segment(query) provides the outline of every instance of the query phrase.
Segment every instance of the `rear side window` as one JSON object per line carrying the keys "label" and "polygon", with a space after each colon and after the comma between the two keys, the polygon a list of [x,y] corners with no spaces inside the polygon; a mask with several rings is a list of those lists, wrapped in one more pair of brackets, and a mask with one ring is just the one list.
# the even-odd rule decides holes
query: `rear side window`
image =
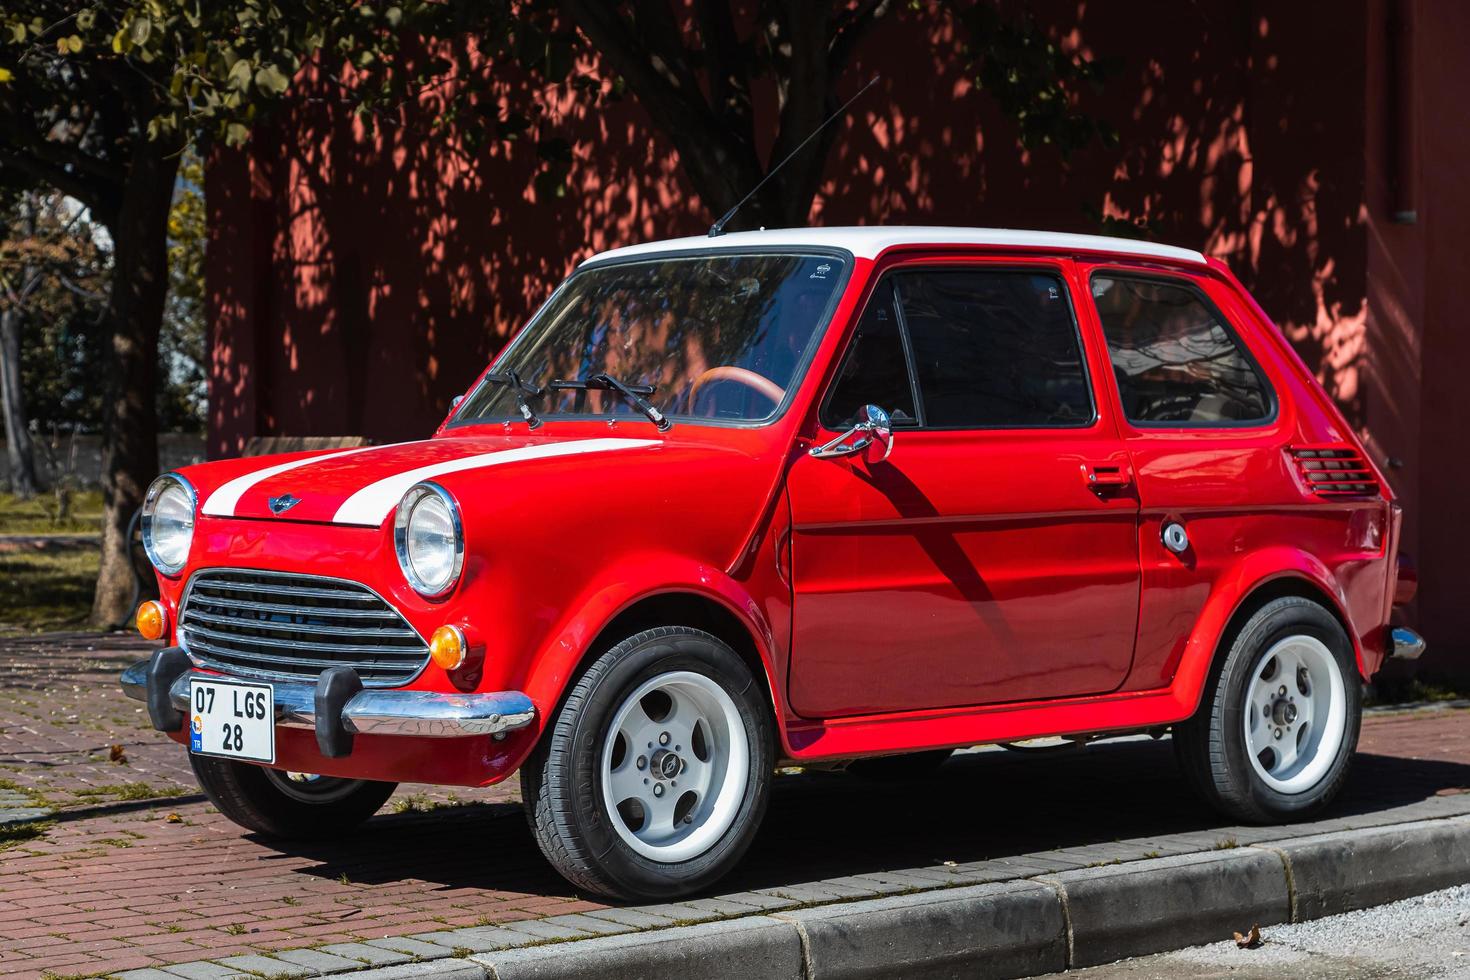
{"label": "rear side window", "polygon": [[1061,279],[1053,274],[1026,270],[948,269],[898,271],[886,277],[868,302],[821,419],[830,428],[844,428],[863,404],[874,404],[891,412],[896,424],[917,424],[929,428],[961,429],[1086,426],[1095,416],[1072,307]]}
{"label": "rear side window", "polygon": [[1092,294],[1106,337],[1126,419],[1142,425],[1234,425],[1266,421],[1272,413],[1272,401],[1263,378],[1219,313],[1197,290],[1184,284],[1120,276],[1098,275],[1092,279]]}

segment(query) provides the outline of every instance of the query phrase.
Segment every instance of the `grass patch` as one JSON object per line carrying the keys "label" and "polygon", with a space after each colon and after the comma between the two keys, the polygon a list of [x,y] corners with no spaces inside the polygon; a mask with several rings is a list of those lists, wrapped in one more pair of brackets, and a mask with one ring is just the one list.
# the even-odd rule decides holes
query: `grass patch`
{"label": "grass patch", "polygon": [[98,802],[103,800],[134,801],[176,797],[182,795],[185,790],[176,786],[155,786],[139,781],[99,785],[71,791],[73,796],[84,802]]}
{"label": "grass patch", "polygon": [[0,778],[0,790],[6,790],[24,795],[34,806],[52,808],[56,805],[40,790],[19,784],[9,779]]}
{"label": "grass patch", "polygon": [[1381,675],[1375,678],[1365,702],[1366,706],[1445,702],[1470,698],[1470,691],[1433,678],[1407,677],[1385,677]]}
{"label": "grass patch", "polygon": [[104,507],[100,490],[73,491],[70,501],[70,514],[60,516],[56,494],[48,492],[39,494],[27,500],[21,500],[9,493],[0,493],[0,534],[31,534],[100,533]]}
{"label": "grass patch", "polygon": [[93,542],[80,542],[63,548],[0,550],[0,635],[84,628],[90,611],[100,561],[100,548]]}
{"label": "grass patch", "polygon": [[55,821],[46,820],[14,824],[0,825],[0,851],[5,851],[24,843],[42,838]]}

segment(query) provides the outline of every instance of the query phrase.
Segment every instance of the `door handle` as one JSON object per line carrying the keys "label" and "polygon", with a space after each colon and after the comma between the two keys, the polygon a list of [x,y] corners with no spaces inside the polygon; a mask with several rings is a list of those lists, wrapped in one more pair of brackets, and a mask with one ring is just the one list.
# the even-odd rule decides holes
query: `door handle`
{"label": "door handle", "polygon": [[1100,493],[1119,491],[1132,485],[1131,474],[1126,464],[1106,463],[1083,463],[1081,469],[1084,481],[1090,489]]}

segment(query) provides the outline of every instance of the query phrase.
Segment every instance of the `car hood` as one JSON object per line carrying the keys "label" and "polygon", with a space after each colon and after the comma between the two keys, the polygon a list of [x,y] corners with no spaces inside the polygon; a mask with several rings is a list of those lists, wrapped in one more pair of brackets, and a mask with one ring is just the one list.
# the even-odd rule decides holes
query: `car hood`
{"label": "car hood", "polygon": [[655,453],[664,443],[658,439],[612,437],[571,439],[535,439],[483,436],[432,439],[402,444],[236,460],[190,468],[183,473],[197,487],[201,512],[204,516],[286,520],[378,527],[394,510],[405,491],[418,482],[473,471],[506,467],[506,473],[586,465],[593,454]]}

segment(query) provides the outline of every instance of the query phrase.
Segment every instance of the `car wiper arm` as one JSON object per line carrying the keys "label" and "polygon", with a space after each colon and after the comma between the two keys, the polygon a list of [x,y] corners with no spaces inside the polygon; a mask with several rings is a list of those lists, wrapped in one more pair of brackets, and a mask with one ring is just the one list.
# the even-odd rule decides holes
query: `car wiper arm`
{"label": "car wiper arm", "polygon": [[537,429],[543,422],[531,408],[527,396],[540,399],[545,393],[547,389],[522,380],[516,371],[510,370],[500,373],[487,373],[484,380],[493,384],[505,385],[511,389],[518,410],[527,423],[530,429]]}
{"label": "car wiper arm", "polygon": [[654,393],[656,387],[649,385],[628,385],[605,373],[600,373],[586,378],[574,380],[553,380],[547,387],[552,390],[607,390],[616,392],[654,423],[660,431],[667,431],[674,423],[643,397]]}

